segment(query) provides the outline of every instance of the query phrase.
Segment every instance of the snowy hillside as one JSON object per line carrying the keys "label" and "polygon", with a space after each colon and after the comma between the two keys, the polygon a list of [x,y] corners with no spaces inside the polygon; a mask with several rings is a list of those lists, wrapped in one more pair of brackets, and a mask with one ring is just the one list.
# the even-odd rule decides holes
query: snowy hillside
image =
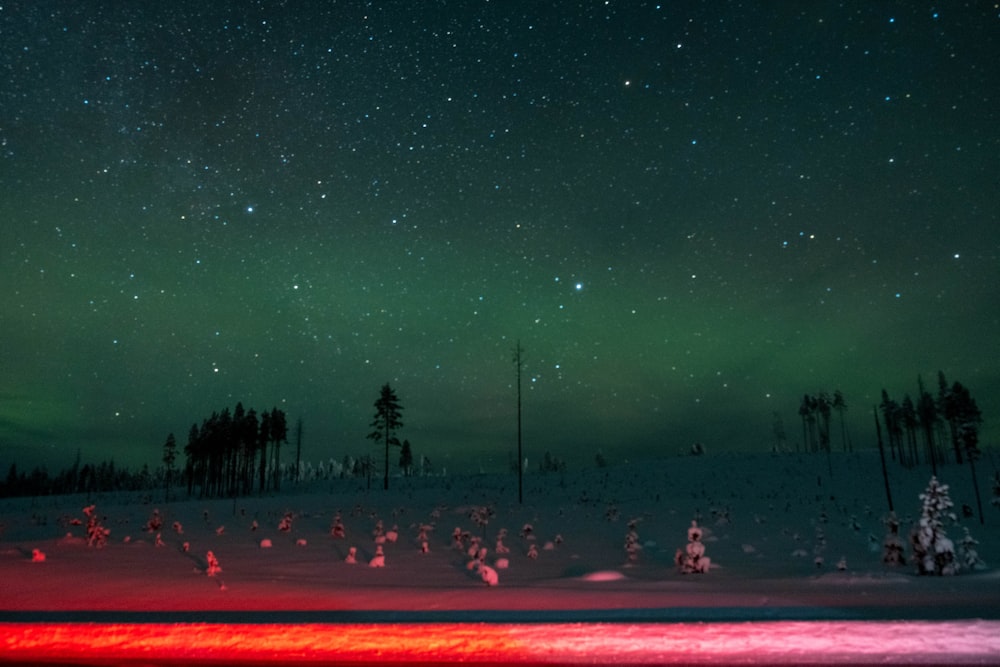
{"label": "snowy hillside", "polygon": [[[976,507],[967,467],[949,466],[938,472],[942,482],[950,485],[960,522],[945,529],[956,546],[968,527],[987,568],[963,570],[955,577],[919,577],[913,564],[893,568],[882,563],[887,501],[876,454],[835,455],[831,475],[825,457],[808,455],[722,455],[666,459],[571,473],[526,476],[524,505],[518,506],[514,476],[476,476],[394,479],[391,491],[366,490],[358,480],[314,481],[273,497],[163,503],[161,498],[120,497],[11,499],[0,505],[0,569],[5,583],[3,611],[46,610],[168,611],[391,610],[402,612],[501,610],[658,610],[667,617],[689,608],[703,609],[704,618],[789,616],[792,607],[804,616],[932,618],[949,615],[995,617],[1000,613],[1000,588],[995,564],[1000,562],[1000,510],[990,505],[991,471],[981,473],[987,523],[961,516],[962,505]],[[892,491],[907,556],[909,531],[917,519],[930,471],[892,468]],[[712,565],[707,573],[682,574],[674,562],[679,549],[686,550],[692,520],[701,528],[704,555]],[[109,533],[104,547],[88,546],[86,507],[92,505],[97,522]],[[208,551],[222,570],[208,577]]]}
{"label": "snowy hillside", "polygon": [[[940,481],[949,486],[959,523],[933,522],[936,542],[956,547],[968,527],[985,565],[950,576],[919,576],[913,562],[894,567],[883,563],[887,500],[876,454],[835,456],[831,476],[826,457],[722,455],[666,459],[571,473],[526,476],[525,503],[519,506],[514,476],[465,476],[394,479],[392,491],[366,490],[359,480],[315,481],[273,497],[163,502],[138,496],[13,499],[0,504],[0,554],[2,662],[147,664],[281,662],[298,655],[329,663],[473,662],[483,664],[648,664],[817,663],[994,664],[1000,648],[1000,510],[985,498],[986,526],[962,514],[963,505],[975,506],[968,468],[951,466],[939,471]],[[891,486],[906,556],[910,557],[909,533],[922,511],[930,471],[893,469]],[[992,490],[990,469],[979,482],[987,494]]]}

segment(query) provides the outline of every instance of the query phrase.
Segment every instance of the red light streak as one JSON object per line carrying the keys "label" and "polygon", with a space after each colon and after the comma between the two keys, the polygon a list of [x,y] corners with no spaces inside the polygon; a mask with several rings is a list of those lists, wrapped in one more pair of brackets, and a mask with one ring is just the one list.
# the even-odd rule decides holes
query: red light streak
{"label": "red light streak", "polygon": [[291,662],[410,664],[435,663],[564,665],[575,664],[707,664],[758,663],[779,664],[879,662],[893,664],[995,664],[1000,652],[1000,622],[967,620],[943,622],[842,621],[826,622],[785,621],[730,623],[549,623],[527,624],[321,624],[3,623],[1,663],[144,664],[233,664]]}

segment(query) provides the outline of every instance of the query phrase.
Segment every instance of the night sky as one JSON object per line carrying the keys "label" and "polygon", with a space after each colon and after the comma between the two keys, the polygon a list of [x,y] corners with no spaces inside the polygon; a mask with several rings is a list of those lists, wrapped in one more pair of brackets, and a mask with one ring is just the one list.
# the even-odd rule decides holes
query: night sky
{"label": "night sky", "polygon": [[575,464],[681,452],[698,440],[709,450],[768,450],[775,411],[781,415],[791,448],[802,436],[797,412],[802,394],[842,390],[854,444],[875,445],[871,410],[884,386],[896,400],[916,395],[918,374],[936,394],[938,369],[968,387],[984,415],[982,439],[988,446],[1000,436],[1000,7],[991,3],[859,2],[206,2],[135,3],[15,1],[0,8],[0,465],[67,467],[80,449],[83,460],[157,465],[168,432],[184,445],[190,425],[225,407],[279,408],[304,425],[304,458],[313,461],[371,452],[367,436],[380,386],[389,381],[404,408],[401,436],[437,467],[504,469],[516,447],[515,345],[523,345],[523,439],[530,466],[548,451]]}

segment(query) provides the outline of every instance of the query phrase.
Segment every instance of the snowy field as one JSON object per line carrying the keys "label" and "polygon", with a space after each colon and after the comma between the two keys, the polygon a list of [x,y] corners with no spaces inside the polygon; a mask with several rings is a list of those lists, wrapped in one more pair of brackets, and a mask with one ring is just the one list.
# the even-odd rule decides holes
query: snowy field
{"label": "snowy field", "polygon": [[[287,657],[328,662],[518,662],[522,664],[807,663],[1000,664],[1000,509],[990,504],[993,472],[988,458],[979,464],[986,525],[961,510],[976,505],[968,467],[947,466],[939,471],[959,518],[945,530],[958,549],[968,527],[983,564],[951,576],[917,576],[915,567],[882,564],[887,501],[876,452],[834,455],[831,473],[824,455],[716,455],[664,459],[575,472],[525,475],[524,505],[518,505],[515,475],[481,475],[393,479],[391,491],[365,490],[363,481],[338,479],[286,484],[281,495],[219,500],[173,500],[135,495],[12,499],[0,502],[0,621],[5,629],[2,662],[89,663],[243,663]],[[892,468],[890,482],[907,555],[909,530],[919,517],[930,470]],[[697,520],[708,572],[682,573],[676,565],[677,550],[687,553],[692,520]],[[106,545],[88,546],[88,521],[106,530]]]}

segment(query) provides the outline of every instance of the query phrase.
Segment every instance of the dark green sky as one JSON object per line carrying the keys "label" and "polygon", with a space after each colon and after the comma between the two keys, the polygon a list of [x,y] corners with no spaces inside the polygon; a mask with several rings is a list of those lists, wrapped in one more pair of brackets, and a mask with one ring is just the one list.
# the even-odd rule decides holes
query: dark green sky
{"label": "dark green sky", "polygon": [[545,451],[588,463],[599,448],[612,460],[704,442],[709,449],[764,449],[772,443],[772,413],[781,414],[792,447],[801,436],[797,409],[802,394],[841,389],[855,441],[873,444],[870,412],[884,386],[899,401],[922,376],[936,392],[937,370],[969,387],[984,415],[983,440],[997,443],[1000,186],[1000,11],[986,4],[958,7],[925,3],[742,3],[537,2],[219,3],[7,3],[0,11],[0,464],[67,466],[79,448],[85,459],[154,464],[169,431],[184,442],[190,424],[238,401],[262,411],[276,405],[305,423],[308,459],[361,455],[379,386],[390,381],[405,409],[402,436],[437,465],[503,467],[515,441],[514,345],[519,338],[525,350],[524,424],[530,459]]}

